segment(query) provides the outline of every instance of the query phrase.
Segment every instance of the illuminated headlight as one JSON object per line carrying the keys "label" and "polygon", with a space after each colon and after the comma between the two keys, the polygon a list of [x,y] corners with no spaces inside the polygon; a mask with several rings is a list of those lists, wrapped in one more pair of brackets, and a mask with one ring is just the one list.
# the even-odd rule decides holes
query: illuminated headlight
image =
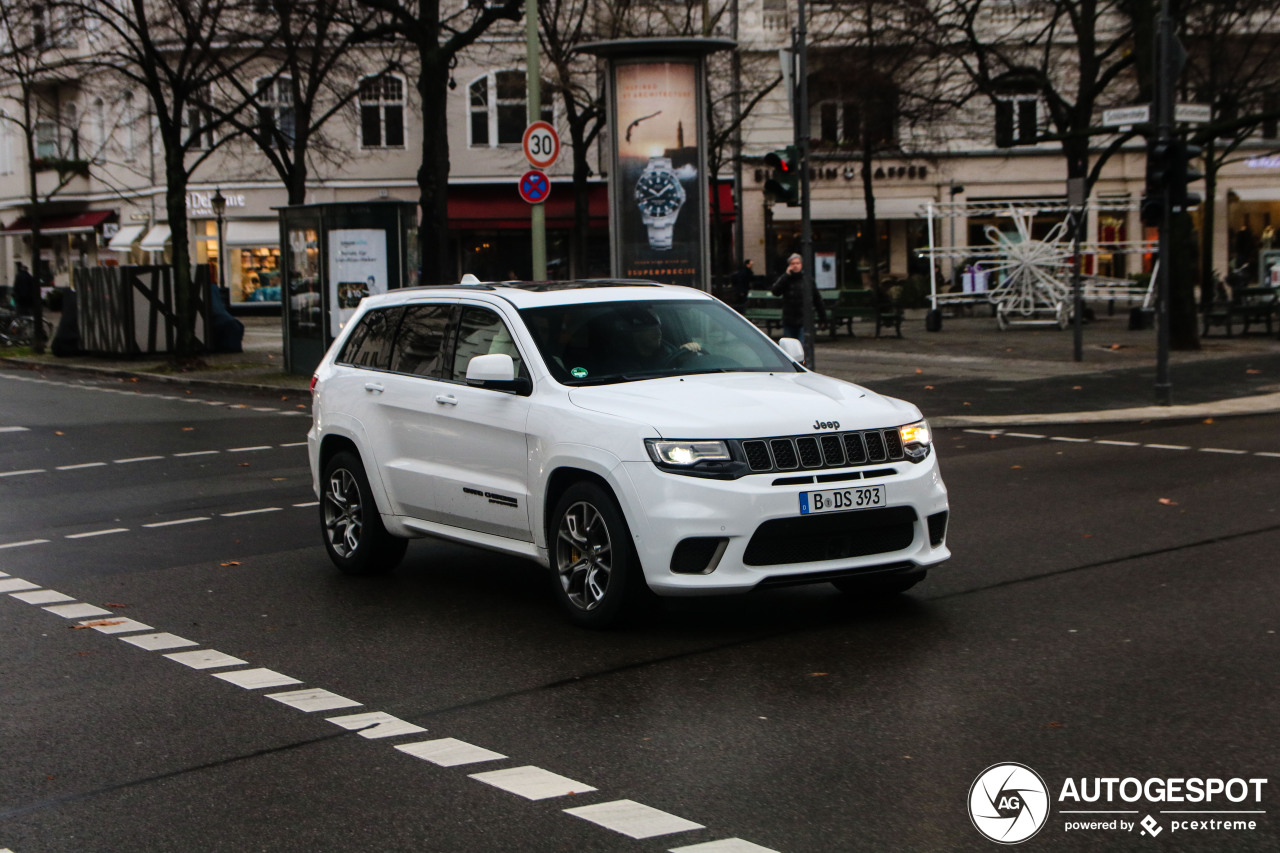
{"label": "illuminated headlight", "polygon": [[654,461],[661,466],[689,467],[701,462],[729,461],[732,457],[724,441],[667,441],[650,439],[646,441],[647,448]]}
{"label": "illuminated headlight", "polygon": [[927,421],[923,420],[899,427],[899,432],[905,454],[913,461],[920,461],[927,457],[931,444],[931,432]]}

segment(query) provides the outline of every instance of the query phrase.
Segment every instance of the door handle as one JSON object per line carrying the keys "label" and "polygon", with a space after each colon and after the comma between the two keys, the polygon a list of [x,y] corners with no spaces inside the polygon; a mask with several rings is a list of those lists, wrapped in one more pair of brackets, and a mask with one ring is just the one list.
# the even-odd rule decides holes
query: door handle
{"label": "door handle", "polygon": [[456,406],[458,402],[457,396],[451,395],[441,394],[434,397],[437,403],[444,405]]}
{"label": "door handle", "polygon": [[366,391],[374,393],[382,393],[385,387],[381,384],[373,382],[369,382],[364,385]]}

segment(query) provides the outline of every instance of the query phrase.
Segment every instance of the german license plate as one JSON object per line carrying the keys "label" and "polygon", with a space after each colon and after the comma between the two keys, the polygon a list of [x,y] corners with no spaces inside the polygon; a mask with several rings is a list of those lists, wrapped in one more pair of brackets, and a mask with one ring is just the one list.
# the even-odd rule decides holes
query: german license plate
{"label": "german license plate", "polygon": [[801,514],[812,514],[825,512],[858,510],[883,507],[887,504],[886,487],[881,485],[854,487],[800,492],[799,497]]}

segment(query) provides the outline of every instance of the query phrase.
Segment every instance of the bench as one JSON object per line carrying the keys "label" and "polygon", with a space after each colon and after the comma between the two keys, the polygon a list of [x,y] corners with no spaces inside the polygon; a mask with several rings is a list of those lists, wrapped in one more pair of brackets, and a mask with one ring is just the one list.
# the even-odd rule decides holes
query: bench
{"label": "bench", "polygon": [[751,290],[748,294],[747,304],[742,313],[745,318],[763,328],[767,334],[771,334],[773,326],[782,326],[782,298],[775,296],[768,290]]}
{"label": "bench", "polygon": [[1231,301],[1215,301],[1203,314],[1202,336],[1208,336],[1212,327],[1224,327],[1226,336],[1231,337],[1234,333],[1234,327],[1238,322],[1241,326],[1241,334],[1248,334],[1250,325],[1263,323],[1269,336],[1273,330],[1273,319],[1280,308],[1280,288],[1264,287],[1251,287],[1238,290]]}
{"label": "bench", "polygon": [[853,319],[875,323],[875,336],[879,337],[883,328],[893,328],[897,337],[901,338],[902,309],[883,298],[879,298],[875,291],[869,288],[840,291],[834,304],[828,307],[829,327],[833,338],[839,325],[845,325],[851,335],[854,334],[852,324]]}

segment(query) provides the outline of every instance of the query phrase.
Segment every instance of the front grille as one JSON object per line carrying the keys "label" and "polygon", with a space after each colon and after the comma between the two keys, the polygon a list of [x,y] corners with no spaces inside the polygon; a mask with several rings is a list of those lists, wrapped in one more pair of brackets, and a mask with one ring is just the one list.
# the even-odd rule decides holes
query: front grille
{"label": "front grille", "polygon": [[896,552],[910,547],[914,539],[917,516],[912,507],[890,507],[880,509],[801,516],[766,521],[757,528],[746,548],[743,559],[745,564],[756,566],[789,564],[841,559]]}
{"label": "front grille", "polygon": [[896,428],[849,432],[743,440],[738,443],[752,473],[766,473],[804,469],[814,470],[855,466],[904,460],[905,456],[899,432]]}

